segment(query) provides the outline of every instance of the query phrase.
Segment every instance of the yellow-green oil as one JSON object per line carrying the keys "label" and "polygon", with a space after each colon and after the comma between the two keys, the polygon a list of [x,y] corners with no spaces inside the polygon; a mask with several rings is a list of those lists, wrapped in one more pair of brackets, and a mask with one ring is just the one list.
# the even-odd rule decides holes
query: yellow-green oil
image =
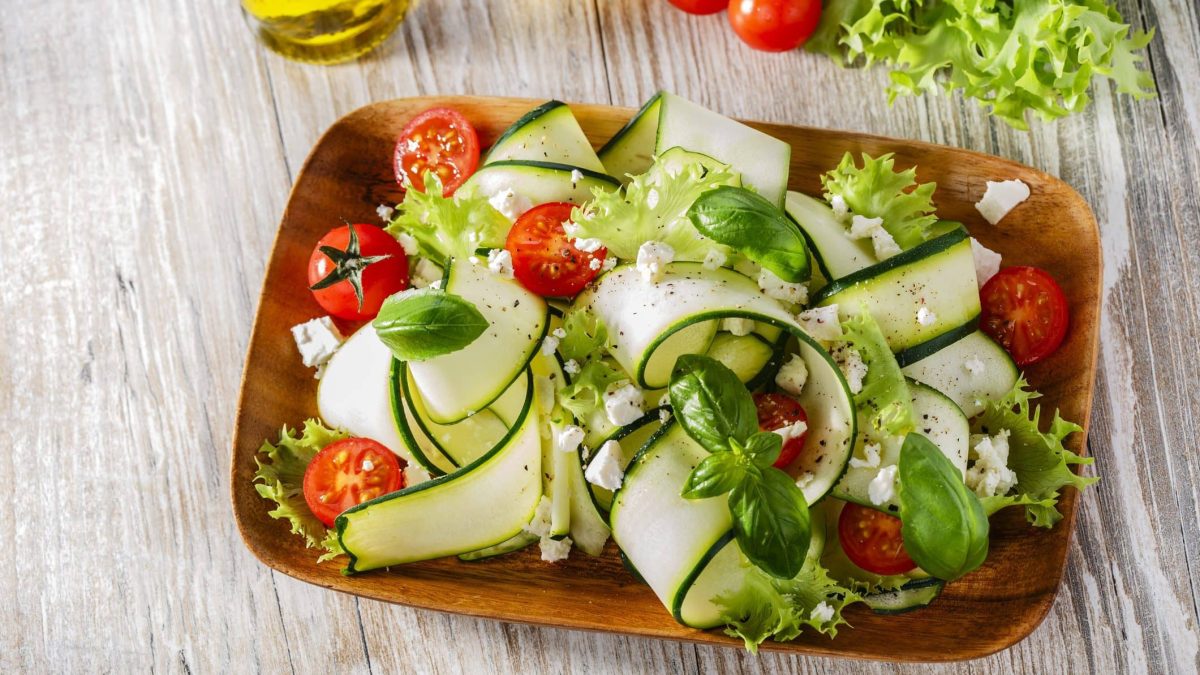
{"label": "yellow-green oil", "polygon": [[242,0],[243,7],[257,20],[259,37],[267,47],[284,56],[298,61],[326,64],[351,60],[367,53],[387,38],[403,19],[409,6],[409,0]]}

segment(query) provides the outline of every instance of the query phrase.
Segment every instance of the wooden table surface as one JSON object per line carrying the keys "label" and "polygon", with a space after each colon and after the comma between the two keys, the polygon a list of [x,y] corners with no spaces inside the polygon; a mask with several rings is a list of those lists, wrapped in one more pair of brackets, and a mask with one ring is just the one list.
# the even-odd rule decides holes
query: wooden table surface
{"label": "wooden table surface", "polygon": [[658,672],[893,672],[917,667],[743,653],[733,650],[496,623],[389,606],[324,591],[271,572],[246,552],[234,527],[228,496],[229,445],[242,361],[266,259],[292,178],[321,131],[343,114],[374,100],[433,93],[514,95],[633,106],[663,87],[730,115],[923,139],[1006,156],[1062,177],[1089,201],[1102,227],[1105,276],[1100,365],[1090,447],[1103,481],[1084,497],[1064,585],[1046,622],[1021,645],[983,660],[934,671],[1195,671],[1200,665],[1197,588],[1200,583],[1200,405],[1200,64],[1200,18],[1195,0],[1120,0],[1123,15],[1140,27],[1158,29],[1148,60],[1161,96],[1139,104],[1097,84],[1087,113],[1016,132],[955,97],[929,96],[886,104],[884,71],[846,71],[805,52],[769,56],[742,48],[721,17],[689,18],[660,0],[430,0],[418,6],[390,42],[361,62],[332,68],[290,64],[259,46],[235,3],[133,0],[6,2],[0,22],[0,252],[0,431],[3,545],[0,549],[0,670],[7,672]]}

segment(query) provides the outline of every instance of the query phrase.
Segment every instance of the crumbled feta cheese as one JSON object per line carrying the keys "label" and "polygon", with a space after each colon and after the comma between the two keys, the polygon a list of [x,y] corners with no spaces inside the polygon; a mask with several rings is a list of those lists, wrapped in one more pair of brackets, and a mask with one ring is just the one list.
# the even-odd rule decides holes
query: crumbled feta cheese
{"label": "crumbled feta cheese", "polygon": [[895,479],[898,468],[898,465],[890,465],[879,470],[868,486],[868,496],[871,502],[877,506],[882,505],[892,500],[895,496]]}
{"label": "crumbled feta cheese", "polygon": [[967,469],[965,479],[966,485],[980,497],[987,497],[1007,494],[1017,483],[1017,476],[1007,465],[1010,449],[1009,442],[1010,432],[1006,429],[1002,429],[994,436],[975,434],[970,437],[972,465]]}
{"label": "crumbled feta cheese", "polygon": [[615,256],[609,255],[605,259],[601,268],[603,272],[611,271],[617,264],[617,260]]}
{"label": "crumbled feta cheese", "polygon": [[660,398],[658,402],[658,407],[667,407],[671,405],[670,397],[669,392],[663,394]]}
{"label": "crumbled feta cheese", "polygon": [[488,252],[487,264],[488,268],[494,273],[507,278],[513,278],[513,261],[510,252],[505,249],[493,249]]}
{"label": "crumbled feta cheese", "polygon": [[364,459],[361,464],[361,471],[366,472],[372,471],[375,467],[374,463],[369,459]]}
{"label": "crumbled feta cheese", "polygon": [[552,412],[555,405],[555,386],[553,381],[548,377],[539,375],[534,377],[535,391],[537,398],[539,407],[543,413],[548,413]]}
{"label": "crumbled feta cheese", "polygon": [[889,232],[882,227],[872,232],[871,237],[873,247],[876,258],[882,261],[900,253],[902,250]]}
{"label": "crumbled feta cheese", "polygon": [[406,486],[410,486],[429,481],[433,478],[424,468],[414,461],[408,461],[403,470]]}
{"label": "crumbled feta cheese", "polygon": [[551,518],[552,504],[549,498],[544,495],[541,498],[529,523],[523,527],[524,531],[544,539],[548,538],[551,525]]}
{"label": "crumbled feta cheese", "polygon": [[800,395],[808,376],[808,371],[804,361],[798,354],[790,354],[787,359],[781,366],[775,377],[775,384],[786,392],[794,396]]}
{"label": "crumbled feta cheese", "polygon": [[476,265],[481,264],[481,258],[475,255],[468,256],[468,260],[471,264]]}
{"label": "crumbled feta cheese", "polygon": [[670,421],[672,416],[670,410],[665,408],[659,409],[659,418],[661,424],[665,424]]}
{"label": "crumbled feta cheese", "polygon": [[435,282],[440,281],[443,275],[443,269],[426,258],[419,258],[413,268],[411,279],[413,286],[417,288],[423,288],[431,285]]}
{"label": "crumbled feta cheese", "polygon": [[721,330],[727,331],[736,336],[746,336],[753,332],[755,325],[754,320],[742,318],[729,318],[721,320],[720,327]]}
{"label": "crumbled feta cheese", "polygon": [[292,327],[291,331],[303,363],[307,367],[319,367],[317,378],[324,372],[322,366],[327,363],[342,343],[344,338],[327,315]]}
{"label": "crumbled feta cheese", "polygon": [[999,271],[1002,258],[1000,254],[987,248],[978,242],[975,238],[971,238],[971,244],[978,285],[980,289]]}
{"label": "crumbled feta cheese", "polygon": [[838,306],[834,304],[829,306],[813,308],[799,313],[797,318],[801,328],[811,337],[819,341],[828,342],[841,338],[842,333],[838,311]]}
{"label": "crumbled feta cheese", "polygon": [[727,255],[721,250],[713,248],[706,252],[705,257],[702,264],[705,269],[711,270],[715,270],[725,265],[728,260]]}
{"label": "crumbled feta cheese", "polygon": [[561,340],[567,338],[567,334],[564,327],[558,327],[551,332],[551,335]]}
{"label": "crumbled feta cheese", "polygon": [[987,181],[985,193],[980,201],[975,204],[976,209],[990,223],[994,225],[1004,218],[1011,210],[1030,197],[1030,187],[1021,180],[1007,180],[1002,182]]}
{"label": "crumbled feta cheese", "polygon": [[875,468],[880,465],[881,457],[880,459],[881,448],[879,444],[866,444],[863,449],[865,459],[859,459],[856,457],[852,457],[849,463],[852,468]]}
{"label": "crumbled feta cheese", "polygon": [[883,219],[879,217],[874,218],[870,218],[860,215],[854,215],[851,219],[851,226],[849,233],[850,238],[855,239],[870,238],[874,232],[883,228]]}
{"label": "crumbled feta cheese", "polygon": [[845,377],[847,384],[852,394],[857,394],[862,391],[864,379],[868,372],[868,368],[858,351],[846,344],[844,344],[833,350],[831,354]]}
{"label": "crumbled feta cheese", "polygon": [[825,601],[820,601],[813,609],[810,614],[810,619],[822,624],[829,622],[835,617],[835,609]]}
{"label": "crumbled feta cheese", "polygon": [[429,288],[436,290],[441,289],[443,284],[443,279],[438,279],[429,284]]}
{"label": "crumbled feta cheese", "polygon": [[673,261],[675,252],[671,246],[665,243],[653,241],[649,241],[642,244],[637,253],[636,268],[641,275],[643,280],[648,283],[656,283],[660,281],[665,271],[665,266]]}
{"label": "crumbled feta cheese", "polygon": [[812,471],[802,473],[796,480],[795,484],[802,490],[812,483],[815,479],[815,475]]}
{"label": "crumbled feta cheese", "polygon": [[836,194],[831,197],[830,203],[836,219],[844,223],[849,218],[849,208],[845,200],[841,195]]}
{"label": "crumbled feta cheese", "polygon": [[586,435],[584,431],[581,427],[574,425],[567,425],[555,431],[554,442],[554,446],[558,451],[565,452],[576,452],[583,441]]}
{"label": "crumbled feta cheese", "polygon": [[638,420],[643,414],[644,401],[642,391],[630,382],[612,384],[603,396],[606,415],[611,423],[618,426],[624,426]]}
{"label": "crumbled feta cheese", "polygon": [[401,232],[395,237],[407,256],[414,256],[419,254],[419,245],[415,238],[405,232]]}
{"label": "crumbled feta cheese", "polygon": [[807,424],[803,421],[797,421],[785,427],[772,430],[772,433],[780,436],[784,444],[793,439],[798,438],[804,435],[808,429]]}
{"label": "crumbled feta cheese", "polygon": [[573,542],[568,536],[561,539],[555,539],[548,537],[542,537],[539,543],[539,547],[542,561],[549,562],[557,562],[568,558]]}
{"label": "crumbled feta cheese", "polygon": [[560,339],[552,334],[546,336],[541,343],[541,352],[543,355],[550,356],[556,352],[560,343]]}
{"label": "crumbled feta cheese", "polygon": [[578,169],[573,169],[571,172],[571,181],[573,185],[582,181],[584,177],[583,173]]}
{"label": "crumbled feta cheese", "polygon": [[977,357],[973,357],[967,360],[963,365],[967,372],[971,375],[978,375],[984,372],[985,368],[985,364]]}
{"label": "crumbled feta cheese", "polygon": [[576,359],[568,359],[563,365],[563,369],[567,374],[574,375],[580,373],[581,367]]}
{"label": "crumbled feta cheese", "polygon": [[593,270],[599,270],[603,264],[601,259],[593,257],[589,262],[589,268]]}
{"label": "crumbled feta cheese", "polygon": [[767,296],[787,303],[798,304],[807,303],[808,297],[807,284],[786,282],[764,267],[759,271],[757,280],[759,287]]}
{"label": "crumbled feta cheese", "polygon": [[588,482],[599,487],[610,490],[617,490],[623,482],[624,466],[622,447],[616,440],[609,440],[602,445],[588,465],[584,475]]}
{"label": "crumbled feta cheese", "polygon": [[515,220],[523,213],[532,207],[532,202],[523,196],[516,193],[510,188],[495,193],[488,201],[490,205],[510,220]]}
{"label": "crumbled feta cheese", "polygon": [[585,253],[593,253],[597,251],[603,246],[603,242],[596,238],[575,238],[572,242],[576,249]]}
{"label": "crumbled feta cheese", "polygon": [[646,203],[649,209],[655,209],[659,201],[659,194],[657,189],[651,188],[647,194],[646,199]]}
{"label": "crumbled feta cheese", "polygon": [[923,326],[928,326],[933,325],[936,321],[936,314],[930,310],[925,306],[921,306],[916,313],[916,319],[917,323]]}
{"label": "crumbled feta cheese", "polygon": [[377,206],[376,212],[379,218],[386,223],[390,223],[395,211],[394,208],[385,204],[381,204]]}

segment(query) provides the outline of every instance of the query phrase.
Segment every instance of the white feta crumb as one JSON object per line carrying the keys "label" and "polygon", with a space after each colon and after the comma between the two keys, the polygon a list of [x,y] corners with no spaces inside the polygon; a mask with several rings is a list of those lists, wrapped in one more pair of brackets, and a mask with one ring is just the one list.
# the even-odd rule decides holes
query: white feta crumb
{"label": "white feta crumb", "polygon": [[443,284],[443,279],[439,279],[430,283],[427,287],[437,290],[441,289]]}
{"label": "white feta crumb", "polygon": [[864,379],[868,372],[868,368],[858,351],[846,344],[844,344],[833,350],[831,354],[845,377],[848,386],[852,394],[857,394],[862,391]]}
{"label": "white feta crumb", "polygon": [[385,204],[381,204],[377,206],[376,213],[381,220],[386,223],[390,223],[395,211],[394,208]]}
{"label": "white feta crumb", "polygon": [[558,327],[551,332],[551,335],[561,340],[567,338],[567,334],[564,327]]}
{"label": "white feta crumb", "polygon": [[552,503],[544,494],[541,498],[529,523],[523,527],[524,531],[544,539],[548,537],[551,525],[551,519]]}
{"label": "white feta crumb", "polygon": [[603,264],[601,259],[593,257],[589,262],[589,268],[592,270],[599,270]]}
{"label": "white feta crumb", "polygon": [[736,336],[745,336],[750,334],[754,331],[755,325],[755,321],[751,319],[739,318],[727,318],[720,321],[720,329],[728,332]]}
{"label": "white feta crumb", "polygon": [[880,217],[870,218],[860,215],[854,215],[851,219],[851,227],[849,231],[850,238],[855,239],[870,238],[874,232],[883,228],[883,219]]}
{"label": "white feta crumb", "polygon": [[563,365],[563,370],[568,374],[573,375],[577,374],[581,371],[581,367],[576,359],[568,359]]}
{"label": "white feta crumb", "polygon": [[807,367],[803,359],[798,354],[790,354],[787,359],[781,366],[775,377],[775,384],[786,392],[794,396],[800,396],[808,376]]}
{"label": "white feta crumb", "polygon": [[895,478],[899,466],[893,464],[879,470],[868,486],[868,496],[873,505],[879,506],[891,501],[895,496]]}
{"label": "white feta crumb", "polygon": [[637,252],[636,268],[645,283],[658,283],[664,274],[666,265],[674,261],[675,251],[671,246],[663,242],[649,241],[642,244]]}
{"label": "white feta crumb", "polygon": [[555,405],[555,386],[553,381],[548,377],[539,375],[534,377],[535,391],[540,409],[543,413],[548,414],[552,412]]}
{"label": "white feta crumb", "polygon": [[810,471],[803,473],[796,479],[795,484],[802,490],[812,483],[816,477],[814,473]]}
{"label": "white feta crumb", "polygon": [[476,265],[480,264],[483,261],[479,257],[475,255],[468,256],[468,260],[471,264]]}
{"label": "white feta crumb", "polygon": [[614,440],[609,440],[602,445],[588,465],[584,475],[588,482],[599,487],[610,490],[617,490],[623,482],[624,467],[623,454],[620,444]]}
{"label": "white feta crumb", "polygon": [[925,306],[921,306],[916,313],[916,319],[917,323],[923,326],[932,326],[936,321],[936,314]]}
{"label": "white feta crumb", "polygon": [[978,375],[983,373],[985,369],[985,365],[982,360],[977,357],[973,357],[967,360],[963,365],[967,372],[971,375]]}
{"label": "white feta crumb", "polygon": [[900,253],[902,250],[890,233],[882,227],[872,232],[871,237],[873,247],[876,258],[881,261],[887,259]]}
{"label": "white feta crumb", "polygon": [[844,198],[839,194],[834,194],[831,199],[830,202],[835,218],[844,223],[848,218],[850,213],[849,208]]}
{"label": "white feta crumb", "polygon": [[702,264],[705,269],[714,270],[724,266],[728,260],[726,253],[721,250],[713,248],[706,252],[705,257]]}
{"label": "white feta crumb", "polygon": [[982,245],[975,238],[971,238],[971,245],[978,286],[982,288],[999,271],[1002,259],[1000,254]]}
{"label": "white feta crumb", "polygon": [[576,425],[567,425],[555,431],[554,442],[554,446],[558,451],[565,452],[576,452],[583,441],[586,435],[583,429]]}
{"label": "white feta crumb", "polygon": [[661,424],[665,424],[669,422],[672,416],[670,410],[662,407],[659,411],[659,418]]}
{"label": "white feta crumb", "polygon": [[646,203],[649,209],[655,209],[659,201],[659,194],[657,189],[651,188],[647,194],[646,199]]}
{"label": "white feta crumb", "polygon": [[799,313],[797,318],[801,328],[811,337],[819,341],[830,342],[841,338],[842,334],[840,320],[838,314],[838,305],[834,304],[828,306],[813,308]]}
{"label": "white feta crumb", "polygon": [[618,426],[624,426],[638,420],[643,414],[644,401],[642,390],[627,381],[623,383],[618,382],[610,386],[603,396],[606,415],[611,423]]}
{"label": "white feta crumb", "polygon": [[880,464],[881,445],[872,443],[864,445],[864,455],[865,459],[860,459],[856,457],[852,457],[849,463],[852,468],[877,468]]}
{"label": "white feta crumb", "polygon": [[658,407],[667,407],[671,405],[669,393],[664,393],[660,398],[658,402]]}
{"label": "white feta crumb", "polygon": [[539,542],[539,547],[542,561],[549,562],[557,562],[568,558],[573,542],[568,536],[561,539],[555,539],[548,537],[542,537]]}
{"label": "white feta crumb", "polygon": [[429,481],[433,478],[426,470],[414,461],[409,461],[403,470],[406,486],[410,486]]}
{"label": "white feta crumb", "polygon": [[760,289],[769,297],[791,304],[805,304],[809,298],[806,283],[793,283],[784,281],[768,269],[763,268],[759,271],[757,280]]}
{"label": "white feta crumb", "polygon": [[429,286],[435,282],[440,281],[443,275],[443,269],[426,258],[419,258],[414,266],[411,279],[413,286],[417,288],[424,288]]}
{"label": "white feta crumb", "polygon": [[603,247],[603,243],[600,239],[594,238],[575,238],[572,242],[575,248],[581,252],[586,253],[593,253]]}
{"label": "white feta crumb", "polygon": [[560,343],[560,339],[552,334],[545,336],[541,344],[541,354],[548,356],[552,356],[557,350]]}
{"label": "white feta crumb", "polygon": [[[291,332],[295,341],[303,363],[307,367],[315,367],[319,368],[328,362],[345,339],[328,316],[324,316],[297,325],[291,328]],[[318,371],[323,374],[323,370]]]}
{"label": "white feta crumb", "polygon": [[998,433],[992,436],[974,433],[970,438],[971,451],[969,457],[974,461],[966,472],[965,479],[966,485],[981,497],[1004,495],[1017,485],[1017,476],[1007,465],[1010,449],[1009,442],[1010,432],[1006,429],[1001,429]]}
{"label": "white feta crumb", "polygon": [[980,201],[975,204],[976,209],[990,224],[995,225],[1001,220],[1015,207],[1030,197],[1030,187],[1021,180],[1006,180],[1001,182],[987,181],[985,193]]}
{"label": "white feta crumb", "polygon": [[487,265],[490,271],[503,277],[508,278],[513,278],[513,261],[510,252],[505,249],[493,249],[489,251],[487,259]]}
{"label": "white feta crumb", "polygon": [[361,471],[366,472],[372,471],[375,467],[374,463],[369,459],[364,459],[361,464]]}
{"label": "white feta crumb", "polygon": [[573,169],[571,172],[571,180],[572,184],[576,184],[580,182],[584,179],[583,173],[578,169]]}
{"label": "white feta crumb", "polygon": [[532,207],[532,202],[523,196],[516,193],[510,188],[496,193],[489,198],[489,204],[508,219],[515,221],[519,216]]}
{"label": "white feta crumb", "polygon": [[407,256],[414,256],[419,254],[419,245],[415,238],[405,232],[401,232],[396,235],[396,239],[403,249]]}
{"label": "white feta crumb", "polygon": [[603,272],[611,271],[617,265],[617,261],[616,257],[610,255],[605,258],[601,268]]}
{"label": "white feta crumb", "polygon": [[804,435],[808,428],[806,422],[799,420],[789,425],[781,428],[772,430],[772,433],[780,436],[784,444],[793,439],[798,438]]}
{"label": "white feta crumb", "polygon": [[825,601],[820,601],[813,609],[810,614],[810,619],[821,624],[827,623],[833,619],[835,615],[835,609]]}

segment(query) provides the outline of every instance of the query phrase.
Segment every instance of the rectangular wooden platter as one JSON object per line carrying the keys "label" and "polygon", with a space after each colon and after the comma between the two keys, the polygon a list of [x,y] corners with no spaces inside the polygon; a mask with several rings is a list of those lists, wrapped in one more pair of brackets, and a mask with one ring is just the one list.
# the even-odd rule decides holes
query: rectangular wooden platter
{"label": "rectangular wooden platter", "polygon": [[[271,256],[247,356],[232,448],[231,487],[235,517],[246,545],[264,564],[288,575],[322,587],[387,602],[506,621],[740,646],[718,631],[698,631],[677,624],[652,593],[621,566],[614,544],[599,558],[573,552],[569,560],[553,566],[540,561],[535,549],[479,563],[445,559],[345,577],[336,561],[317,565],[315,552],[268,514],[268,505],[252,488],[255,456],[264,439],[275,438],[283,424],[295,426],[316,415],[313,371],[302,366],[289,327],[323,314],[305,287],[306,262],[318,237],[341,222],[379,222],[375,207],[400,200],[391,162],[394,139],[413,114],[434,106],[451,106],[463,112],[477,128],[485,148],[516,118],[541,101],[488,97],[421,97],[381,102],[360,109],[337,121],[319,140],[296,179]],[[937,182],[935,199],[940,217],[964,222],[979,241],[1003,254],[1005,265],[1034,265],[1052,272],[1070,300],[1072,324],[1063,348],[1050,360],[1027,369],[1026,376],[1045,395],[1042,404],[1087,427],[1095,377],[1100,302],[1101,252],[1095,218],[1082,198],[1060,179],[1006,159],[927,143],[830,130],[748,122],[792,145],[790,188],[818,195],[820,174],[836,166],[844,152],[895,153],[898,167],[918,166],[918,180]],[[765,650],[899,661],[946,661],[976,658],[1007,648],[1030,634],[1047,614],[1062,580],[1078,497],[1070,489],[1059,503],[1066,518],[1052,531],[1027,526],[1021,509],[1009,509],[992,518],[991,555],[983,568],[952,584],[931,607],[895,617],[876,615],[860,604],[846,611],[850,624],[834,639],[808,632],[793,642],[763,644]],[[987,225],[974,208],[989,180],[1022,179],[1033,194],[997,226]],[[581,125],[596,148],[623,126],[634,110],[607,106],[571,105]],[[1078,452],[1085,447],[1086,432],[1070,437],[1068,445]]]}

